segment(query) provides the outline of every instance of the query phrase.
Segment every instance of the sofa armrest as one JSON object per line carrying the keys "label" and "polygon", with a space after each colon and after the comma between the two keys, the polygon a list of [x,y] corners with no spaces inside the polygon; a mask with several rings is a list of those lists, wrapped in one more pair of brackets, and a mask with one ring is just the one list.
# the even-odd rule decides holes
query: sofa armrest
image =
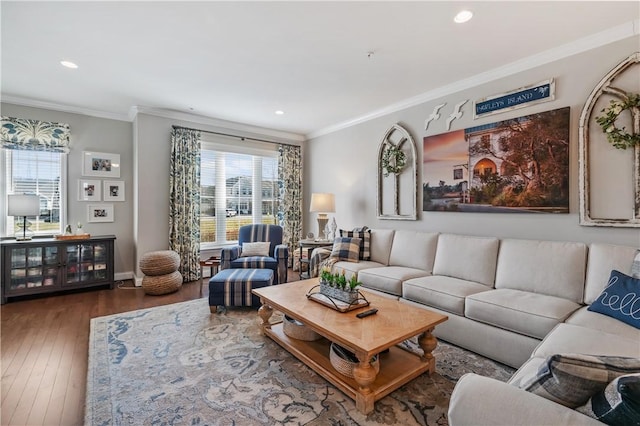
{"label": "sofa armrest", "polygon": [[240,254],[241,247],[236,245],[236,246],[222,248],[220,258],[220,265],[219,269],[222,270],[231,268],[230,262],[238,258]]}
{"label": "sofa armrest", "polygon": [[277,281],[273,284],[286,283],[288,279],[288,265],[289,249],[286,244],[280,244],[275,246],[274,252],[274,256],[277,261]]}
{"label": "sofa armrest", "polygon": [[451,396],[448,413],[449,425],[453,426],[472,425],[507,425],[511,426],[573,425],[603,425],[598,421],[574,410],[497,380],[471,373],[463,376],[457,383]]}

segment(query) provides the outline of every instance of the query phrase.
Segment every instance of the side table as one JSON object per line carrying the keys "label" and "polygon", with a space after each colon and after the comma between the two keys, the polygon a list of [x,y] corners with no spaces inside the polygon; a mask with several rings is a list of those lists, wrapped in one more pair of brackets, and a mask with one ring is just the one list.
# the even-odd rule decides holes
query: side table
{"label": "side table", "polygon": [[[329,240],[323,240],[305,239],[299,241],[299,276],[300,280],[310,278],[310,273],[309,269],[310,265],[310,258],[311,252],[316,248],[323,247],[332,248],[333,242]],[[306,257],[303,256],[306,249]]]}
{"label": "side table", "polygon": [[209,266],[210,270],[210,277],[212,277],[218,273],[220,262],[220,258],[215,257],[211,257],[204,260],[200,260],[201,274],[200,289],[199,296],[202,297],[202,281],[204,278],[204,268]]}

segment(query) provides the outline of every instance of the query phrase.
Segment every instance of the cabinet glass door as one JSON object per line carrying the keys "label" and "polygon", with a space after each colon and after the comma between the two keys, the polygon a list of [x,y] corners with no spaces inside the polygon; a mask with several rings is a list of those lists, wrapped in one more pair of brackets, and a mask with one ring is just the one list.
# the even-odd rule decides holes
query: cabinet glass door
{"label": "cabinet glass door", "polygon": [[55,246],[48,246],[44,247],[43,270],[43,286],[54,286],[58,284],[58,277],[59,255],[59,247]]}
{"label": "cabinet glass door", "polygon": [[71,284],[76,283],[80,281],[80,268],[81,253],[82,245],[67,245],[66,248],[66,283]]}
{"label": "cabinet glass door", "polygon": [[10,261],[10,290],[27,289],[27,248],[15,248],[11,250]]}

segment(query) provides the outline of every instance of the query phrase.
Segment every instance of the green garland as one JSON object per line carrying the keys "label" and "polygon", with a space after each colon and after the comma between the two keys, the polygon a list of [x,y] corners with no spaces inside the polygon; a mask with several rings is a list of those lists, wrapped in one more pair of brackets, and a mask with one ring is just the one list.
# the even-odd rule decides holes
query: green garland
{"label": "green garland", "polygon": [[640,107],[640,94],[628,93],[626,99],[622,102],[611,100],[609,107],[602,110],[603,116],[596,117],[596,122],[600,125],[608,140],[615,148],[620,149],[632,148],[637,145],[640,145],[640,134],[626,133],[625,127],[619,128],[615,126],[615,122],[621,113],[628,109]]}
{"label": "green garland", "polygon": [[387,144],[383,152],[382,160],[382,167],[385,178],[390,174],[396,175],[402,172],[402,171],[406,165],[406,154],[400,149],[396,146],[392,144]]}

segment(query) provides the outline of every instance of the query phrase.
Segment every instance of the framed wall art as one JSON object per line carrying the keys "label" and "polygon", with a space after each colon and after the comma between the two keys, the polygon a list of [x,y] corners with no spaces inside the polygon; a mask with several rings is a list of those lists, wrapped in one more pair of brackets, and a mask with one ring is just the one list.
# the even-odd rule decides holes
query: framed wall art
{"label": "framed wall art", "polygon": [[86,201],[97,202],[101,201],[101,180],[78,179],[78,201]]}
{"label": "framed wall art", "polygon": [[423,141],[423,211],[485,212],[498,213],[569,213],[569,107],[558,109],[427,137]]}
{"label": "framed wall art", "polygon": [[104,201],[114,202],[121,202],[125,201],[125,188],[124,181],[118,180],[106,180],[103,182],[104,188]]}
{"label": "framed wall art", "polygon": [[114,222],[114,208],[113,204],[89,204],[87,207],[87,223]]}
{"label": "framed wall art", "polygon": [[120,155],[118,154],[103,153],[90,151],[83,151],[83,176],[105,177],[110,178],[120,178]]}

